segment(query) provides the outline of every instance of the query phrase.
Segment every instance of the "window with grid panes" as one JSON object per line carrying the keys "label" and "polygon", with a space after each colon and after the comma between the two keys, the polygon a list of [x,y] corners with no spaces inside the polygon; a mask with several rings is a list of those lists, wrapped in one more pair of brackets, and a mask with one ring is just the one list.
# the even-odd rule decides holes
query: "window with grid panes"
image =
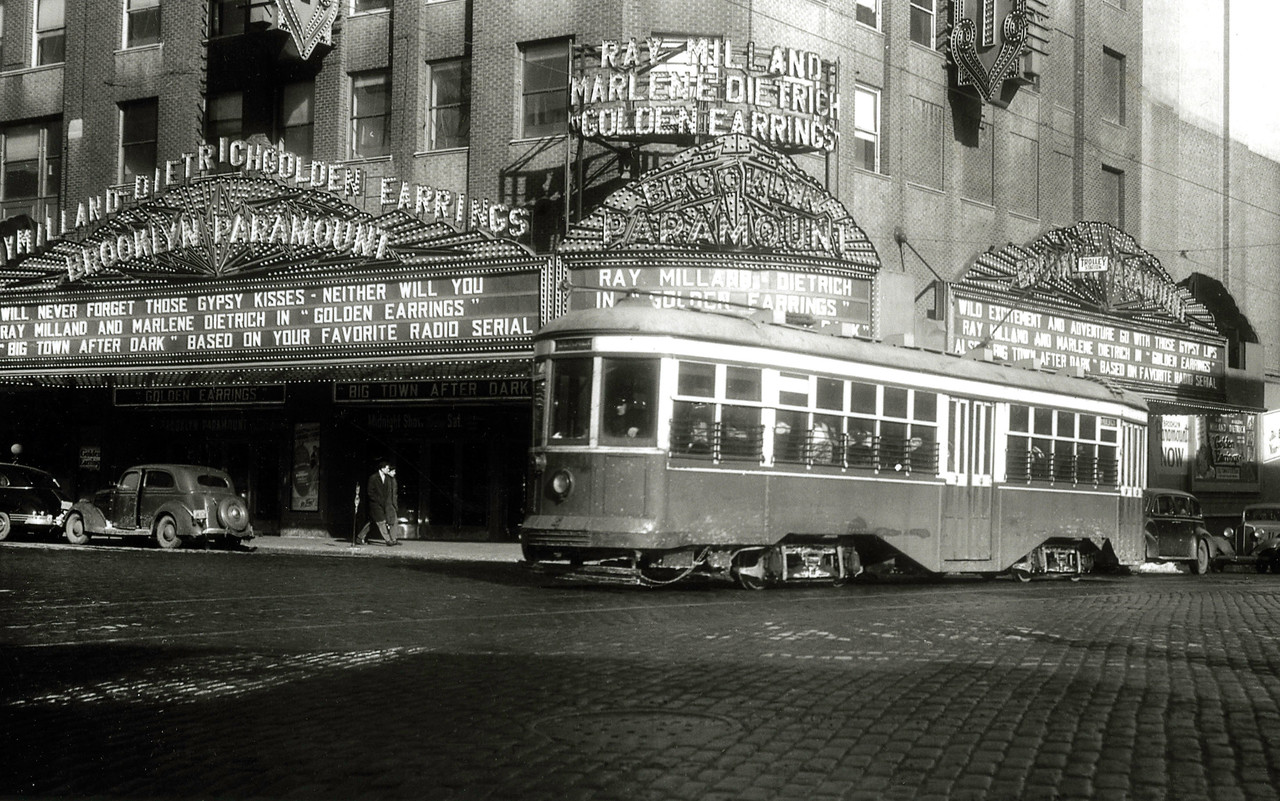
{"label": "window with grid panes", "polygon": [[124,48],[130,48],[155,44],[160,42],[160,0],[125,0],[125,19]]}
{"label": "window with grid panes", "polygon": [[565,41],[523,45],[520,50],[522,63],[520,135],[523,139],[558,135],[565,132],[568,116],[568,46]]}
{"label": "window with grid panes", "polygon": [[1010,405],[1010,413],[1006,470],[1009,480],[1043,481],[1089,485],[1114,485],[1118,478],[1117,446],[1119,424],[1115,418],[1021,405]]}
{"label": "window with grid panes", "polygon": [[34,66],[56,64],[65,62],[65,0],[36,0]]}
{"label": "window with grid panes", "polygon": [[880,91],[860,84],[855,86],[854,95],[854,122],[855,156],[858,166],[873,172],[879,171],[880,123]]}
{"label": "window with grid panes", "polygon": [[910,41],[932,49],[936,46],[936,0],[910,0]]}
{"label": "window with grid panes", "polygon": [[430,64],[430,105],[427,123],[429,127],[427,142],[427,150],[437,150],[468,147],[470,128],[470,87],[471,80],[470,59],[457,59]]}
{"label": "window with grid panes", "polygon": [[119,174],[122,182],[129,182],[137,175],[151,175],[157,166],[157,132],[158,98],[149,98],[120,104],[120,165]]}
{"label": "window with grid panes", "polygon": [[388,132],[390,116],[389,89],[390,76],[388,71],[384,69],[352,74],[352,132],[351,149],[353,158],[367,158],[387,155],[389,148]]}
{"label": "window with grid panes", "polygon": [[60,119],[49,121],[21,123],[0,127],[0,220],[23,213],[37,219],[56,216],[58,206],[61,181],[61,160],[62,128]]}
{"label": "window with grid panes", "polygon": [[308,158],[312,157],[314,120],[314,84],[311,80],[283,85],[280,91],[278,130],[286,151]]}

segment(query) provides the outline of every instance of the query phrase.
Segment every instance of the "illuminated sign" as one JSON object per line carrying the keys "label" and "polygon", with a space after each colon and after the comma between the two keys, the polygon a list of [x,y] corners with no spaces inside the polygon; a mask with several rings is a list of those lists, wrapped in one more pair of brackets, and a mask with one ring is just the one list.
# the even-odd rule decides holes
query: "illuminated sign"
{"label": "illuminated sign", "polygon": [[584,270],[581,275],[586,285],[608,291],[591,293],[584,302],[600,307],[611,306],[630,289],[639,289],[648,292],[655,307],[710,309],[752,307],[811,317],[818,329],[852,327],[852,335],[867,338],[871,336],[872,281],[868,278],[772,270],[663,267],[628,267],[624,268]]}
{"label": "illuminated sign", "polygon": [[948,39],[948,52],[955,68],[958,86],[972,86],[986,102],[995,102],[1006,81],[1017,77],[1021,55],[1028,39],[1028,19],[1026,0],[952,0],[951,5],[951,29]]}
{"label": "illuminated sign", "polygon": [[280,12],[280,27],[290,33],[299,52],[304,60],[308,60],[317,44],[331,44],[332,27],[340,9],[340,0],[316,0],[313,5],[312,0],[273,0]]}
{"label": "illuminated sign", "polygon": [[767,148],[750,136],[726,136],[684,152],[659,169],[650,172],[609,196],[599,208],[570,231],[560,252],[697,250],[718,254],[740,253],[817,257],[875,271],[881,265],[872,243],[837,198],[797,167],[789,158]]}
{"label": "illuminated sign", "polygon": [[283,384],[265,385],[203,386],[114,388],[114,401],[116,406],[199,406],[222,405],[274,405],[285,404],[286,390]]}
{"label": "illuminated sign", "polygon": [[493,351],[527,346],[538,325],[538,273],[389,279],[380,277],[358,282],[318,286],[256,284],[182,291],[118,292],[89,301],[68,295],[35,303],[0,306],[0,371],[80,368],[97,365],[185,365],[307,358],[404,356],[452,351]]}
{"label": "illuminated sign", "polygon": [[603,40],[599,48],[582,48],[570,84],[570,127],[587,137],[638,139],[690,136],[748,135],[777,147],[833,151],[837,143],[841,105],[836,64],[812,52],[781,47],[758,48],[753,41],[737,48],[729,38],[670,38],[658,36],[642,39]]}
{"label": "illuminated sign", "polygon": [[1028,305],[1019,306],[967,297],[955,292],[950,312],[949,350],[962,355],[981,347],[990,347],[996,360],[1009,362],[1033,359],[1053,369],[1079,368],[1091,375],[1109,378],[1128,385],[1188,391],[1203,396],[1224,392],[1226,365],[1226,340],[1188,333],[1135,328],[1109,319],[1077,317]]}
{"label": "illuminated sign", "polygon": [[[74,214],[64,207],[56,220],[49,217],[0,238],[0,265],[40,252],[62,239],[113,220],[149,200],[172,197],[173,190],[189,189],[198,180],[230,181],[234,176],[218,175],[226,166],[240,171],[240,175],[267,178],[286,189],[317,191],[344,198],[366,197],[367,176],[361,167],[337,162],[312,161],[262,141],[222,138],[215,144],[200,144],[195,150],[158,165],[153,174],[136,175],[130,188],[110,188],[77,204]],[[518,240],[529,231],[530,211],[438,187],[383,177],[377,186],[380,207],[405,212],[423,221],[443,223],[459,230],[478,230]],[[155,211],[141,227],[145,236],[121,247],[84,255],[80,260],[91,272],[93,263],[148,255],[158,248],[165,251],[188,246],[197,238],[207,239],[216,234],[220,222],[207,220],[203,236],[194,229],[201,224],[192,210],[186,220]],[[240,233],[226,220],[226,234],[288,244],[298,233],[294,219],[279,221],[259,220],[270,228],[256,233],[248,220]],[[336,237],[340,249],[349,232],[334,233],[330,215],[306,214],[301,224],[313,227],[312,238]],[[358,223],[347,216],[340,221]],[[316,224],[327,227],[314,231]]]}
{"label": "illuminated sign", "polygon": [[452,403],[476,401],[511,400],[529,400],[531,396],[531,378],[469,378],[465,379],[438,379],[414,381],[384,382],[339,382],[334,385],[333,395],[336,402],[447,402]]}

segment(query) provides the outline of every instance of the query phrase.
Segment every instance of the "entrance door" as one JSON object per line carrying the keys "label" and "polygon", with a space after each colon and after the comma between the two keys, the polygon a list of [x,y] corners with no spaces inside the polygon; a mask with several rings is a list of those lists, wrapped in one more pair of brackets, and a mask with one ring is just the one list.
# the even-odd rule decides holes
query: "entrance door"
{"label": "entrance door", "polygon": [[993,405],[987,402],[951,398],[949,405],[950,438],[947,469],[948,483],[943,492],[943,531],[942,556],[944,560],[963,561],[991,560],[992,556],[992,509],[994,498],[992,483],[993,421]]}
{"label": "entrance door", "polygon": [[487,538],[489,534],[489,519],[491,494],[494,489],[490,473],[490,448],[485,440],[468,438],[453,440],[433,440],[427,443],[426,504],[425,511],[432,535],[443,538]]}

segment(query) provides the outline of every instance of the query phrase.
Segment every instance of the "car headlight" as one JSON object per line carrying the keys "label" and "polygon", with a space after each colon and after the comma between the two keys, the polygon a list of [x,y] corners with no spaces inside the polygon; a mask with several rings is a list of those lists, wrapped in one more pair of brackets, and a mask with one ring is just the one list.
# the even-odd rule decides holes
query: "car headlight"
{"label": "car headlight", "polygon": [[563,500],[570,494],[573,488],[573,475],[566,469],[560,469],[553,474],[550,481],[550,488],[552,492],[558,499]]}

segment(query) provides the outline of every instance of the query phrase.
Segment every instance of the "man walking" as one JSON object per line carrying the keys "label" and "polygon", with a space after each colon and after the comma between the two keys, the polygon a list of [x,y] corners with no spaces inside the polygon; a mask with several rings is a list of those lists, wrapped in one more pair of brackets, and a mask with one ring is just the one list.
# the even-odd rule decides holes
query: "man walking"
{"label": "man walking", "polygon": [[[370,476],[367,486],[367,513],[370,523],[377,528],[386,546],[395,546],[400,544],[394,534],[398,521],[396,468],[393,462],[384,459],[379,461],[376,472]],[[363,544],[366,540],[361,536],[356,543]]]}

